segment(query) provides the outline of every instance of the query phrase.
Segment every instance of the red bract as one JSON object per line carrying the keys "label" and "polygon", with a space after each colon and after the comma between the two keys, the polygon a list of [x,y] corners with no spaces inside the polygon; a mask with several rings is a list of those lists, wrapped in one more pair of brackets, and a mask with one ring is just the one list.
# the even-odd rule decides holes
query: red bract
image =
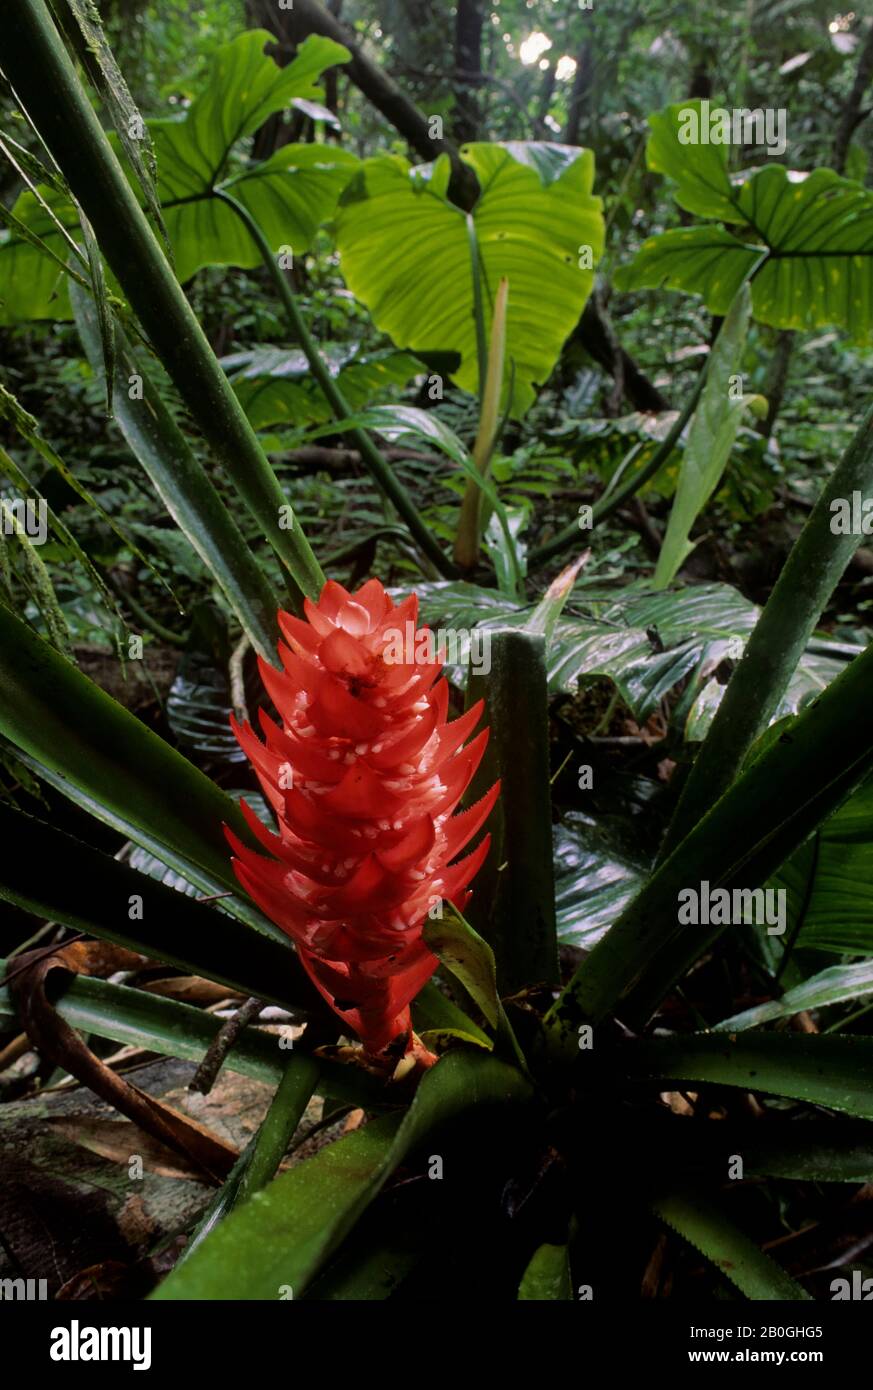
{"label": "red bract", "polygon": [[464,860],[452,863],[485,822],[497,797],[498,783],[473,807],[453,815],[479,764],[489,733],[485,729],[464,748],[482,713],[482,702],[447,724],[448,688],[428,630],[416,628],[418,601],[413,594],[395,606],[377,579],[352,594],[329,580],[317,604],[305,602],[306,621],[280,612],[282,673],[260,660],[262,680],[282,719],[282,728],[260,710],[264,745],[249,726],[231,722],[279,822],[279,835],[268,831],[244,802],[241,807],[252,832],[273,857],[265,858],[245,846],[228,830],[237,878],[254,900],[294,941],[306,970],[328,1003],[374,1055],[402,1038],[411,1045],[410,1004],[438,963],[421,938],[427,914],[443,899],[462,910],[470,895],[467,887],[488,853],[489,835]]}

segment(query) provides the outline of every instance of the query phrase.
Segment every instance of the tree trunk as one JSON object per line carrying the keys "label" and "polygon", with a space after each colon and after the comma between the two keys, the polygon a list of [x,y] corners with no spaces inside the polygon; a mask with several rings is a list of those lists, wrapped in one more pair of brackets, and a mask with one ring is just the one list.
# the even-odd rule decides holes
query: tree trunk
{"label": "tree trunk", "polygon": [[477,140],[480,136],[482,77],[482,33],[484,16],[478,0],[458,0],[455,29],[455,66],[453,132],[459,144]]}
{"label": "tree trunk", "polygon": [[576,59],[576,69],[569,99],[567,123],[563,137],[563,143],[574,146],[579,144],[582,119],[585,113],[593,79],[594,69],[594,58],[591,44],[587,42],[581,46]]}

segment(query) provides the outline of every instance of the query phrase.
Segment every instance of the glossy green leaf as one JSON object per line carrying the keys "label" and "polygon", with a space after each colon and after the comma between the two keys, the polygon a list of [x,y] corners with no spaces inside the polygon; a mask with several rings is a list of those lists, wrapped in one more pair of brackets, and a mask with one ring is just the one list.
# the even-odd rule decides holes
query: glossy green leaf
{"label": "glossy green leaf", "polygon": [[784,1033],[729,1033],[646,1039],[622,1050],[623,1075],[631,1079],[721,1084],[791,1098],[836,1110],[863,1119],[873,1119],[873,1039],[867,1037]]}
{"label": "glossy green leaf", "polygon": [[873,959],[857,963],[829,967],[787,991],[779,998],[755,1006],[733,1015],[716,1025],[717,1031],[741,1031],[783,1018],[790,1017],[804,1010],[812,1010],[861,999],[873,993]]}
{"label": "glossy green leaf", "polygon": [[495,957],[490,945],[472,928],[451,904],[443,903],[441,918],[426,921],[423,930],[423,940],[440,960],[443,968],[460,981],[495,1032],[497,1049],[524,1066],[524,1061],[499,997]]}
{"label": "glossy green leaf", "polygon": [[520,1283],[518,1295],[519,1301],[534,1301],[573,1300],[568,1250],[565,1245],[542,1244],[536,1251],[527,1267]]}
{"label": "glossy green leaf", "polygon": [[789,921],[788,938],[796,935],[798,944],[811,949],[873,955],[873,782],[867,782],[823,824],[814,839],[801,846],[775,875],[771,886],[786,889]]}
{"label": "glossy green leaf", "polygon": [[[262,345],[224,357],[221,361],[253,427],[261,429],[279,425],[305,426],[326,423],[333,419],[329,404],[312,380],[308,362],[303,351]],[[377,400],[393,387],[404,387],[412,377],[424,370],[422,363],[411,354],[390,349],[358,355],[353,346],[321,345],[322,356],[350,408],[356,411]]]}
{"label": "glossy green leaf", "polygon": [[[358,164],[357,157],[335,145],[284,145],[269,158],[224,181],[224,186],[251,212],[274,251],[286,248],[295,256],[309,249],[320,225],[334,212],[339,195]],[[250,268],[260,265],[260,254],[236,215],[203,184],[200,164],[190,164],[195,133],[169,119],[151,123],[161,174],[158,187],[180,279],[185,280],[205,265],[233,265]],[[332,44],[330,40],[312,35],[305,43]],[[326,67],[337,60],[330,52],[322,54]],[[283,70],[290,74],[294,65]]]}
{"label": "glossy green leaf", "polygon": [[674,183],[673,195],[680,206],[692,213],[730,222],[738,221],[728,166],[730,145],[683,139],[683,135],[692,133],[687,112],[697,112],[697,133],[700,134],[700,117],[702,103],[698,100],[686,100],[649,115],[650,134],[646,149],[646,160],[649,170],[667,175]]}
{"label": "glossy green leaf", "polygon": [[[603,243],[601,200],[592,196],[594,163],[591,151],[516,143],[464,145],[460,154],[479,180],[480,196],[471,215],[487,323],[500,278],[509,278],[505,382],[514,368],[513,414],[522,415],[534,398],[534,384],[546,382],[562,345],[576,323],[589,295]],[[430,170],[414,170],[400,156],[382,156],[366,161],[341,198],[336,224],[343,274],[350,289],[401,349],[459,351],[462,362],[453,379],[473,393],[479,384],[471,238],[466,215],[445,198],[448,164],[443,155]],[[582,259],[579,248],[590,247],[590,257]]]}
{"label": "glossy green leaf", "polygon": [[[61,1016],[78,1031],[172,1057],[199,1063],[224,1022],[202,1009],[136,989],[85,976],[73,976],[53,1005]],[[280,1047],[276,1035],[249,1029],[241,1033],[224,1064],[228,1069],[275,1086],[281,1081],[290,1055]],[[320,1079],[325,1091],[340,1101],[376,1108],[386,1103],[384,1085],[362,1071],[319,1058]],[[8,987],[0,987],[0,1019],[16,1019]],[[15,966],[15,960],[0,959],[0,980]]]}
{"label": "glossy green leaf", "polygon": [[630,857],[626,847],[614,845],[594,820],[578,812],[568,812],[554,830],[555,900],[559,941],[587,949],[591,948],[618,917],[642,884],[647,867],[639,857]]}
{"label": "glossy green leaf", "polygon": [[648,1017],[670,988],[718,939],[727,924],[702,925],[690,932],[679,916],[680,892],[705,881],[713,887],[754,888],[764,883],[837,807],[869,778],[873,761],[873,733],[865,726],[873,645],[851,662],[835,682],[754,760],[660,866],[579,969],[546,1019],[561,1050],[570,1046],[577,1023],[586,1018],[598,1020],[616,1009],[627,1022]]}
{"label": "glossy green leaf", "polygon": [[[737,660],[760,612],[757,607],[727,585],[707,584],[661,593],[599,594],[593,599],[580,589],[553,624],[546,658],[550,691],[575,693],[579,681],[602,676],[612,680],[636,718],[643,722],[678,683],[699,668],[714,669],[727,658]],[[460,636],[473,628],[524,627],[534,615],[495,590],[482,588],[464,581],[439,581],[418,585],[423,620],[436,627],[454,628]],[[816,652],[806,653],[774,717],[794,712],[818,694],[845,668],[842,648],[831,657],[817,654],[822,643],[816,638]],[[463,686],[469,666],[469,642],[460,640],[460,664],[448,667],[450,676]]]}
{"label": "glossy green leaf", "polygon": [[226,1219],[192,1257],[163,1283],[153,1297],[160,1299],[276,1299],[300,1295],[348,1234],[400,1163],[428,1136],[458,1118],[468,1109],[524,1103],[531,1092],[519,1072],[479,1050],[451,1053],[426,1073],[405,1116],[386,1116],[332,1144],[279,1178]]}

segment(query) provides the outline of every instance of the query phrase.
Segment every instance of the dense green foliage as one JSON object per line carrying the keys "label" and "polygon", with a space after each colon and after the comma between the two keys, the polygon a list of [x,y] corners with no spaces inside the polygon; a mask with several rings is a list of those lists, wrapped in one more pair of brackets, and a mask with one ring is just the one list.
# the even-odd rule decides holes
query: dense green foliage
{"label": "dense green foliage", "polygon": [[[873,739],[869,719],[872,558],[860,501],[873,498],[872,23],[812,0],[763,0],[720,13],[618,0],[601,10],[543,0],[462,1],[444,14],[415,0],[345,0],[340,31],[313,0],[282,12],[257,1],[111,0],[9,0],[0,41],[0,506],[0,830],[11,861],[0,873],[3,957],[82,932],[309,1018],[296,1053],[249,1032],[227,1063],[275,1087],[270,1108],[157,1297],[346,1299],[427,1296],[428,1280],[450,1280],[460,1301],[488,1279],[496,1299],[638,1298],[665,1226],[677,1297],[734,1289],[752,1299],[829,1297],[828,1261],[806,1266],[791,1244],[810,1220],[839,1219],[855,1184],[873,1182],[873,1044],[865,1000],[873,993]],[[323,1013],[283,934],[239,890],[221,824],[248,836],[235,797],[270,818],[227,722],[255,704],[254,657],[274,658],[277,607],[299,612],[328,576],[352,588],[370,576],[420,597],[423,619],[454,638],[447,665],[456,710],[483,696],[493,741],[473,794],[504,778],[491,851],[465,921],[450,904],[424,934],[441,967],[415,1004],[415,1029],[441,1059],[421,1077],[375,1078]],[[66,988],[57,1016],[96,1037],[195,1061],[216,1031],[200,1009],[83,974]],[[273,1179],[312,1093],[366,1110],[368,1122]],[[677,915],[684,891],[783,894],[784,920]],[[710,109],[758,108],[786,118],[786,139],[700,140]],[[17,1036],[22,987],[0,988],[0,1030]],[[42,501],[46,533],[37,537],[14,502]],[[421,1182],[435,1153],[465,1180]],[[59,870],[37,882],[23,868],[28,853]],[[34,1090],[60,1059],[45,1054],[28,1077]],[[477,673],[475,652],[494,637],[491,667]],[[633,1206],[627,1229],[603,1216]]]}

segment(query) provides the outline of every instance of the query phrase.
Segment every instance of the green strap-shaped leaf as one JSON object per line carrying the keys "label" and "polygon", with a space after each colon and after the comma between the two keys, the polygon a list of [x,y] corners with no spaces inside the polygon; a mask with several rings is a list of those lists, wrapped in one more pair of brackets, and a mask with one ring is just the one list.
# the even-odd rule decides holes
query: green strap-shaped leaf
{"label": "green strap-shaped leaf", "polygon": [[508,630],[489,633],[483,654],[486,659],[470,669],[466,694],[467,707],[484,698],[484,723],[489,729],[488,746],[465,799],[468,805],[480,799],[500,778],[501,792],[487,827],[492,832],[492,845],[487,859],[474,884],[471,908],[474,923],[496,953],[499,991],[505,995],[540,981],[555,987],[559,981],[553,862],[547,683],[544,636],[526,631]]}
{"label": "green strap-shaped leaf", "polygon": [[741,1031],[796,1014],[802,1011],[826,1007],[839,1003],[857,1000],[873,993],[873,958],[859,963],[829,967],[789,990],[781,997],[735,1014],[716,1025],[718,1031]]}
{"label": "green strap-shaped leaf", "polygon": [[869,1183],[873,1180],[873,1126],[864,1122],[835,1124],[831,1118],[824,1121],[804,1121],[802,1128],[791,1122],[780,1134],[775,1126],[755,1124],[747,1140],[731,1146],[731,1152],[742,1156],[744,1177],[763,1176],[810,1182]]}
{"label": "green strap-shaped leaf", "polygon": [[655,1200],[651,1207],[657,1216],[702,1254],[750,1300],[770,1300],[811,1301],[811,1296],[772,1259],[724,1217],[719,1210],[699,1195],[671,1194]]}
{"label": "green strap-shaped leaf", "polygon": [[684,1082],[704,1082],[741,1087],[827,1107],[862,1119],[873,1119],[873,1037],[793,1034],[754,1034],[742,1033],[645,1039],[621,1049],[622,1074],[633,1079]]}
{"label": "green strap-shaped leaf", "polygon": [[[277,632],[275,617],[280,602],[229,510],[133,352],[119,326],[115,327],[117,352],[114,416],[127,442],[171,516],[216,580],[256,650],[267,660],[274,661]],[[94,371],[100,371],[100,340],[92,298],[74,287],[71,298],[82,343]]]}
{"label": "green strap-shaped leaf", "polygon": [[[7,655],[0,670],[0,733],[52,774],[58,786],[76,799],[83,794],[92,813],[115,826],[207,891],[238,890],[222,828],[226,822],[240,834],[249,834],[237,805],[201,772],[38,637],[31,628],[6,609],[0,607],[0,646]],[[276,936],[261,914],[228,899],[228,908],[241,911],[261,930]]]}
{"label": "green strap-shaped leaf", "polygon": [[47,501],[4,449],[0,446],[0,475],[4,475],[17,490],[20,498],[34,497],[44,506],[49,527],[60,543],[70,551],[106,604],[123,627],[124,621],[113,594],[86,552],[69,529],[53,509],[49,507]]}
{"label": "green strap-shaped leaf", "polygon": [[519,1286],[518,1301],[569,1300],[573,1298],[568,1250],[566,1245],[543,1244],[536,1251],[526,1269]]}
{"label": "green strap-shaped leaf", "polygon": [[668,586],[693,548],[689,538],[694,523],[719,483],[730,456],[743,413],[750,401],[733,389],[740,374],[750,312],[750,290],[744,284],[724,321],[712,349],[704,389],[690,425],[668,524],[658,559],[653,583],[656,590]]}
{"label": "green strap-shaped leaf", "polygon": [[48,640],[56,650],[66,656],[70,654],[70,634],[49,573],[38,551],[29,538],[25,527],[5,501],[0,500],[0,524],[5,534],[11,530],[19,545],[23,561],[23,584],[28,596],[35,605],[44,624]]}
{"label": "green strap-shaped leaf", "polygon": [[417,1032],[429,1031],[470,1034],[477,1043],[490,1047],[492,1043],[487,1034],[431,981],[418,994],[412,1004],[413,1023]]}
{"label": "green strap-shaped leaf", "polygon": [[[48,824],[0,802],[0,842],[5,846],[0,871],[0,897],[30,912],[114,942],[195,974],[201,974],[249,994],[293,1004],[318,1001],[287,941],[266,937],[227,915],[153,879]],[[45,872],[34,873],[33,864],[45,865]],[[130,916],[134,904],[139,915]]]}
{"label": "green strap-shaped leaf", "polygon": [[316,1059],[300,1054],[290,1061],[257,1134],[251,1159],[243,1176],[238,1195],[239,1202],[248,1200],[271,1181],[284,1156],[313,1093],[319,1077],[319,1066]]}
{"label": "green strap-shaped leaf", "polygon": [[146,205],[166,242],[166,235],[156,189],[157,169],[154,151],[146,124],[142,119],[105,35],[101,18],[94,0],[66,0],[84,41],[79,47],[90,75],[99,89],[111,114],[116,134],[134,171]]}
{"label": "green strap-shaped leaf", "polygon": [[401,1162],[427,1137],[471,1109],[510,1104],[523,1105],[531,1092],[521,1073],[481,1051],[451,1053],[425,1074],[405,1117],[383,1117],[328,1147],[282,1176],[227,1218],[185,1264],[172,1273],[153,1296],[158,1299],[276,1299],[300,1295],[350,1231]]}
{"label": "green strap-shaped leaf", "polygon": [[[82,1032],[184,1060],[200,1062],[222,1025],[222,1020],[196,1007],[135,989],[84,976],[73,976],[59,998],[52,1003],[68,1024]],[[241,1035],[223,1063],[229,1070],[278,1086],[289,1060],[289,1053],[281,1048],[277,1036],[249,1029]],[[357,1069],[319,1058],[319,1073],[324,1091],[340,1101],[375,1109],[387,1104],[384,1083]],[[0,1020],[16,1020],[8,987],[0,985]],[[0,959],[0,981],[17,965],[14,959]]]}

